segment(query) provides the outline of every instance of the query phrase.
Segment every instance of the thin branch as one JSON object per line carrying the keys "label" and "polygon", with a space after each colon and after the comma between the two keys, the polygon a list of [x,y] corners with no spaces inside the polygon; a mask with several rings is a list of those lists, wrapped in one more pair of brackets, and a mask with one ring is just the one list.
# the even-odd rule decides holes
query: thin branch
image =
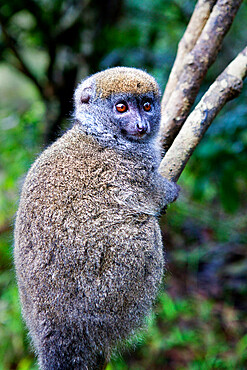
{"label": "thin branch", "polygon": [[170,147],[172,142],[181,128],[189,113],[191,107],[194,102],[200,87],[202,81],[206,74],[208,69],[212,64],[216,58],[222,44],[223,39],[229,29],[238,10],[243,0],[218,0],[214,7],[206,24],[192,51],[186,56],[184,66],[178,82],[166,106],[162,106],[161,136],[166,150]]}
{"label": "thin branch", "polygon": [[0,225],[0,235],[2,235],[2,234],[10,231],[11,229],[12,231],[13,226],[11,222],[11,221],[6,220],[4,224]]}
{"label": "thin branch", "polygon": [[201,100],[187,119],[173,143],[160,164],[159,172],[165,177],[174,181],[177,181],[194,150],[201,140],[205,132],[215,117],[218,113],[228,101],[238,96],[242,89],[244,79],[247,75],[247,46],[228,66],[220,75],[204,95]]}
{"label": "thin branch", "polygon": [[162,100],[162,106],[165,107],[166,106],[173,91],[176,87],[184,66],[186,56],[194,47],[209,17],[216,0],[199,0],[196,6],[192,15],[189,23],[182,38],[179,43],[176,58],[174,63],[168,80]]}
{"label": "thin branch", "polygon": [[0,17],[0,21],[2,32],[5,38],[7,46],[13,53],[18,62],[18,66],[14,66],[18,69],[29,78],[31,79],[36,86],[40,92],[43,97],[44,93],[42,86],[39,83],[37,79],[33,74],[27,65],[24,61],[16,46],[16,42],[14,38],[9,34],[1,18]]}

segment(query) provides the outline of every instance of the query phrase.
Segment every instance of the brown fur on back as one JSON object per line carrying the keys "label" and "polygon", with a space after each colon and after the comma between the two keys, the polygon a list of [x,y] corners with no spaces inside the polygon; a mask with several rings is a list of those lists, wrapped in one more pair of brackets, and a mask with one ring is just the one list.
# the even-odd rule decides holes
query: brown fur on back
{"label": "brown fur on back", "polygon": [[[27,176],[23,189],[16,221],[15,238],[15,261],[24,316],[37,348],[41,348],[41,343],[47,343],[47,348],[53,348],[58,341],[66,342],[71,335],[77,337],[77,341],[64,347],[80,354],[82,359],[93,366],[95,359],[91,353],[82,354],[90,341],[98,353],[102,351],[106,354],[119,339],[125,337],[141,324],[143,317],[150,309],[160,284],[163,272],[162,244],[157,218],[147,213],[154,214],[159,207],[159,199],[151,201],[151,187],[144,170],[144,163],[120,155],[113,150],[103,148],[92,138],[82,133],[75,126],[42,154],[36,161]],[[142,202],[149,202],[146,212],[141,213],[139,208]],[[65,327],[59,334],[56,327]],[[139,175],[133,179],[133,172]],[[146,182],[147,188],[143,186]]]}

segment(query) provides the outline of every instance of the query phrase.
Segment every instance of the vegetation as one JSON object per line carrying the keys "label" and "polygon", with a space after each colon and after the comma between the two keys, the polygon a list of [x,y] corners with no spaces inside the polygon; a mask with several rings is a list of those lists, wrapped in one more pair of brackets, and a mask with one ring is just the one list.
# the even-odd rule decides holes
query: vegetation
{"label": "vegetation", "polygon": [[[57,134],[70,125],[71,99],[75,84],[86,75],[111,66],[124,65],[145,68],[156,77],[163,90],[175,56],[176,48],[195,5],[195,1],[128,0],[116,2],[112,0],[101,2],[88,1],[82,6],[79,2],[68,0],[48,2],[44,0],[12,1],[3,0],[0,5],[0,48],[2,57],[0,64],[0,186],[0,370],[17,369],[37,369],[21,317],[13,266],[12,248],[14,215],[17,208],[20,187],[26,172],[37,155]],[[135,349],[115,356],[106,370],[139,369],[245,369],[247,365],[247,219],[246,215],[247,159],[247,85],[238,99],[228,104],[216,119],[190,160],[179,181],[183,191],[179,199],[161,220],[167,257],[167,271],[164,284],[153,315],[147,322],[148,330],[134,337]],[[243,47],[246,40],[245,24],[247,17],[247,4],[244,2],[226,39],[217,61],[209,71],[200,95],[205,91],[210,83],[227,65]]]}

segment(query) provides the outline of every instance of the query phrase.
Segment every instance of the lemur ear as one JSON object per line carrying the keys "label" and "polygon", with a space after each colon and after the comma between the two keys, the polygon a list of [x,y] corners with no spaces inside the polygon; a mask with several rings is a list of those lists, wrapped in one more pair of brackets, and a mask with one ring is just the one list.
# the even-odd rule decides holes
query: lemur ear
{"label": "lemur ear", "polygon": [[84,104],[89,104],[92,97],[93,97],[94,91],[94,82],[92,78],[87,78],[87,79],[81,82],[78,86],[75,91],[74,98],[75,106],[78,107],[79,107]]}
{"label": "lemur ear", "polygon": [[88,104],[92,95],[92,88],[90,87],[85,88],[81,93],[80,96],[80,103],[84,104]]}

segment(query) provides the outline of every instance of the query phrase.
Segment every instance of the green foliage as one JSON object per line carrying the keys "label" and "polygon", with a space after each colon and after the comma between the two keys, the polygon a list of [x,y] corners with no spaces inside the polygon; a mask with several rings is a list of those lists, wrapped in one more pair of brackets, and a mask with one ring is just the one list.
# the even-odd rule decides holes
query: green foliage
{"label": "green foliage", "polygon": [[44,111],[43,103],[39,102],[35,102],[28,110],[18,116],[18,113],[7,113],[4,109],[1,113],[6,116],[1,121],[1,134],[0,139],[1,153],[0,178],[1,192],[0,203],[1,207],[0,216],[0,223],[4,223],[7,214],[9,219],[11,219],[15,213],[21,179],[30,166],[35,154],[39,151],[39,146],[41,137],[42,129],[41,123]]}
{"label": "green foliage", "polygon": [[203,199],[210,196],[214,203],[217,196],[226,211],[233,213],[241,206],[246,205],[247,199],[246,195],[247,175],[246,171],[247,155],[247,128],[246,124],[247,110],[245,102],[247,97],[247,93],[245,90],[243,94],[239,99],[237,103],[235,102],[226,110],[216,118],[214,123],[195,152],[188,167],[188,171],[193,174],[193,186],[194,190],[193,195],[195,199]]}
{"label": "green foliage", "polygon": [[[217,303],[197,294],[182,298],[173,296],[167,293],[161,293],[156,309],[156,318],[150,324],[141,344],[137,345],[134,356],[126,355],[127,365],[120,359],[114,360],[108,365],[107,370],[142,369],[176,368],[183,369],[239,369],[243,369],[246,364],[246,356],[244,355],[246,348],[246,335],[242,334],[242,338],[238,341],[232,338],[231,343],[226,343],[227,336],[231,334],[237,329],[241,332],[243,332],[237,323],[238,318],[236,313],[232,308],[225,304],[220,307],[220,311]],[[220,327],[218,315],[223,322],[224,330]],[[236,322],[235,327],[232,327],[232,320]]]}
{"label": "green foliage", "polygon": [[[0,85],[0,146],[1,150],[0,157],[0,225],[6,225],[6,229],[12,226],[14,217],[17,207],[21,184],[25,175],[36,155],[40,150],[40,145],[44,128],[42,124],[44,112],[44,105],[41,101],[37,99],[37,95],[30,85],[16,73],[3,66],[0,70],[0,80],[6,82],[7,89]],[[37,369],[33,355],[28,352],[29,342],[25,328],[22,320],[14,271],[13,266],[13,253],[12,249],[13,241],[13,237],[12,232],[6,232],[0,235],[0,344],[0,370],[6,370],[14,368],[22,370],[33,370]],[[13,106],[9,103],[13,101]]]}
{"label": "green foliage", "polygon": [[27,354],[23,357],[23,353],[27,352],[27,341],[21,316],[17,288],[14,277],[14,272],[6,271],[0,275],[0,286],[1,298],[0,305],[1,307],[0,312],[0,339],[1,343],[0,350],[0,360],[1,358],[0,369],[3,370],[10,369],[15,363],[18,369],[24,370],[30,369],[34,362],[33,356]]}
{"label": "green foliage", "polygon": [[[39,143],[41,138],[42,128],[41,122],[44,111],[43,103],[37,101],[30,105],[29,109],[23,112],[11,112],[5,107],[0,112],[2,116],[0,142],[1,149],[0,180],[1,191],[0,198],[0,225],[10,222],[12,224],[17,205],[21,183],[25,174],[34,158],[36,154],[40,149]],[[13,258],[12,253],[13,235],[6,233],[0,236],[0,254],[1,258],[0,273],[0,340],[1,344],[0,349],[0,370],[12,369],[14,365],[18,369],[24,370],[35,369],[33,355],[28,353],[28,342],[21,317],[17,288],[12,263]]]}

